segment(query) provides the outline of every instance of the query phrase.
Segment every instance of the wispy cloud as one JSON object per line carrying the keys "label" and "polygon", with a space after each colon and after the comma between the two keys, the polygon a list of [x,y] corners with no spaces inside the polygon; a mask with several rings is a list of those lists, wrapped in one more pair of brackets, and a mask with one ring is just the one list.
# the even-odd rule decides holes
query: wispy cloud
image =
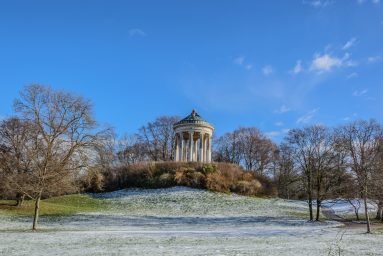
{"label": "wispy cloud", "polygon": [[296,122],[298,124],[306,124],[310,122],[314,117],[315,115],[319,110],[319,108],[314,108],[316,109],[313,109],[308,112],[304,115],[298,118]]}
{"label": "wispy cloud", "polygon": [[298,74],[302,72],[303,71],[302,62],[301,60],[298,60],[296,64],[292,70],[291,71],[292,74]]}
{"label": "wispy cloud", "polygon": [[364,96],[368,91],[369,90],[365,89],[363,90],[355,90],[352,95],[356,97]]}
{"label": "wispy cloud", "polygon": [[246,69],[249,70],[253,68],[253,65],[247,62],[245,57],[243,56],[239,56],[233,59],[233,61],[234,64],[241,66]]}
{"label": "wispy cloud", "polygon": [[239,65],[243,65],[244,61],[245,61],[245,57],[244,56],[240,56],[236,58],[233,60],[233,63]]}
{"label": "wispy cloud", "polygon": [[147,36],[146,32],[145,32],[141,29],[138,28],[134,28],[129,30],[129,35],[130,37],[134,37],[138,36],[139,37],[143,37]]}
{"label": "wispy cloud", "polygon": [[326,7],[334,3],[334,1],[328,0],[316,0],[306,1],[304,0],[303,3],[304,4],[309,5],[316,8],[321,8]]}
{"label": "wispy cloud", "polygon": [[268,76],[272,74],[273,73],[273,69],[272,66],[268,65],[267,65],[263,67],[262,70],[263,75]]}
{"label": "wispy cloud", "polygon": [[380,2],[380,0],[370,0],[372,1],[364,0],[357,0],[357,3],[362,4],[370,2],[374,4],[379,4]]}
{"label": "wispy cloud", "polygon": [[278,126],[284,126],[284,123],[280,121],[279,122],[275,122],[275,125]]}
{"label": "wispy cloud", "polygon": [[280,105],[282,106],[278,109],[273,112],[275,113],[282,114],[288,112],[292,110],[285,105]]}
{"label": "wispy cloud", "polygon": [[345,43],[342,48],[342,50],[346,50],[352,47],[356,44],[357,40],[354,36],[353,38],[352,38]]}
{"label": "wispy cloud", "polygon": [[277,137],[284,135],[288,133],[290,129],[281,129],[283,130],[274,131],[270,131],[265,133],[266,136],[271,139],[275,139]]}
{"label": "wispy cloud", "polygon": [[341,119],[343,121],[350,121],[352,119],[357,117],[359,115],[357,113],[353,113],[351,116],[347,116]]}
{"label": "wispy cloud", "polygon": [[345,53],[343,57],[341,58],[335,56],[331,56],[331,55],[327,53],[322,55],[318,54],[315,55],[312,61],[310,69],[311,71],[315,71],[319,73],[324,72],[328,72],[335,68],[344,67],[356,66],[357,64],[356,62],[350,59],[350,55],[349,53]]}
{"label": "wispy cloud", "polygon": [[347,79],[350,79],[355,78],[359,76],[358,73],[354,72],[350,73],[348,76],[347,74]]}
{"label": "wispy cloud", "polygon": [[369,58],[368,56],[368,61],[369,63],[373,63],[378,62],[382,60],[382,57],[380,56],[370,56]]}

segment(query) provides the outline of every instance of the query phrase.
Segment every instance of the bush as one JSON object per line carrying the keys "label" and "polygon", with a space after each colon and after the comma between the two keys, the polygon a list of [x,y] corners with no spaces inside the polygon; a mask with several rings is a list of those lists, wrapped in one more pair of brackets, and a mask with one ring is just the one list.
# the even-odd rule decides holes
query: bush
{"label": "bush", "polygon": [[177,185],[181,185],[190,187],[199,188],[205,188],[206,179],[204,174],[192,168],[187,168],[181,167],[176,173],[175,177],[175,181]]}
{"label": "bush", "polygon": [[240,180],[242,181],[239,181],[233,186],[232,191],[240,194],[247,195],[257,195],[261,188],[262,188],[262,184],[257,180],[248,181],[244,180]]}
{"label": "bush", "polygon": [[212,172],[214,173],[210,173],[207,175],[207,179],[206,188],[213,191],[224,192],[230,192],[230,181],[223,176],[220,172]]}
{"label": "bush", "polygon": [[115,168],[111,170],[104,171],[101,176],[93,174],[92,178],[90,178],[87,186],[84,186],[87,191],[96,192],[103,189],[109,191],[130,187],[153,188],[160,188],[181,185],[196,188],[202,188],[220,192],[234,192],[239,194],[255,196],[271,196],[275,195],[275,189],[271,182],[265,177],[256,175],[252,172],[245,171],[239,166],[234,164],[224,163],[204,164],[198,163],[176,162],[159,162],[157,163],[139,163]]}

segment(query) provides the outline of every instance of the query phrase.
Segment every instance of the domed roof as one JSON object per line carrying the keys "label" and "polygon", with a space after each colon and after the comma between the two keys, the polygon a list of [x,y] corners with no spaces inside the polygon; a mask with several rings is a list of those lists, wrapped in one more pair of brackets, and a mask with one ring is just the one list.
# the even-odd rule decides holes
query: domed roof
{"label": "domed roof", "polygon": [[210,124],[205,120],[193,109],[193,111],[186,117],[178,122],[174,124],[174,127],[184,124],[200,124],[204,125],[213,126]]}

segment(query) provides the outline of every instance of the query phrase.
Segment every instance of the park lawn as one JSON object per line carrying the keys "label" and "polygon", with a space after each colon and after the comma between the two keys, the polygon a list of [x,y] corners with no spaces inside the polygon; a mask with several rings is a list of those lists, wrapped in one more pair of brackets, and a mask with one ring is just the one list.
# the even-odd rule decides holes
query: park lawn
{"label": "park lawn", "polygon": [[[72,215],[78,213],[101,211],[107,208],[107,203],[103,200],[97,199],[85,194],[73,194],[46,199],[41,201],[40,208],[40,215],[43,216],[49,215],[50,216]],[[25,200],[22,207],[15,207],[15,200],[0,200],[0,214],[8,215],[21,216],[29,216],[33,215],[34,209],[34,201],[30,200]]]}

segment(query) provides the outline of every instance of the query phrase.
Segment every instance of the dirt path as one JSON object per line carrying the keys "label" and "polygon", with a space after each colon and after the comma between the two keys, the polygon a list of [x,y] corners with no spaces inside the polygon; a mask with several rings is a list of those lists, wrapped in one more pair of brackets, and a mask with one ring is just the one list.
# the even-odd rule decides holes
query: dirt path
{"label": "dirt path", "polygon": [[341,223],[345,225],[343,226],[346,228],[354,229],[355,228],[365,228],[366,226],[366,224],[365,223],[357,222],[350,220],[344,218],[336,214],[334,210],[332,208],[326,207],[322,207],[322,214],[329,220],[336,221]]}

